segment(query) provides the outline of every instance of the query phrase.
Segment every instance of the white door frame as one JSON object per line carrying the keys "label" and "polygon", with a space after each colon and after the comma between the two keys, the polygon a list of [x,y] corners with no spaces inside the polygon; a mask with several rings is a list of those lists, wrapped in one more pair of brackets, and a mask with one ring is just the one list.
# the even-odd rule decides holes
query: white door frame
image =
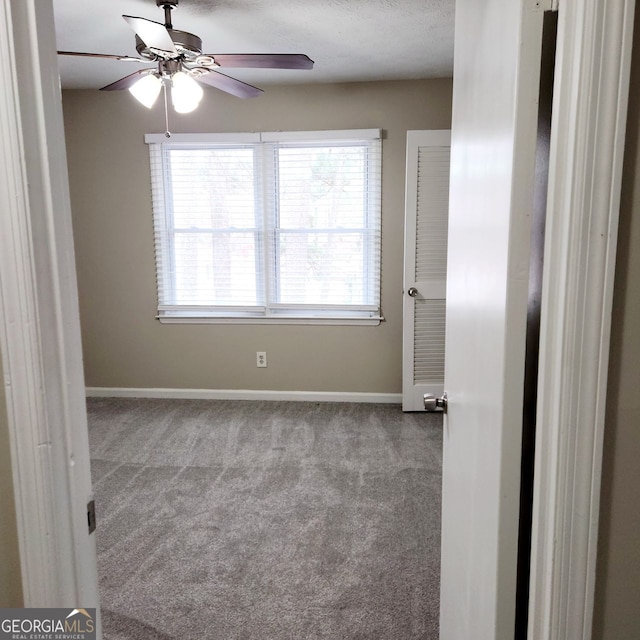
{"label": "white door frame", "polygon": [[[604,411],[615,254],[634,9],[634,0],[568,0],[560,5],[553,137],[551,153],[539,391],[537,459],[532,554],[530,638],[589,638],[592,619]],[[3,142],[0,153],[0,340],[4,369],[25,606],[69,606],[69,600],[87,607],[98,601],[93,539],[77,530],[78,503],[87,498],[76,493],[86,480],[82,427],[87,425],[82,402],[84,392],[66,173],[57,163],[64,157],[64,136],[57,87],[51,83],[58,64],[50,50],[54,39],[51,0],[3,0],[0,10],[0,132]],[[31,106],[20,100],[17,79],[28,60],[36,80],[29,84]]]}
{"label": "white door frame", "polygon": [[529,638],[550,640],[591,638],[596,564],[602,454],[613,288],[635,4],[633,0],[560,0],[559,11],[544,266],[540,350],[530,596]]}
{"label": "white door frame", "polygon": [[51,0],[4,0],[0,6],[0,122],[0,342],[7,407],[24,603],[28,607],[98,607],[95,542],[87,527],[87,504],[91,497],[91,487],[79,317],[63,121]]}

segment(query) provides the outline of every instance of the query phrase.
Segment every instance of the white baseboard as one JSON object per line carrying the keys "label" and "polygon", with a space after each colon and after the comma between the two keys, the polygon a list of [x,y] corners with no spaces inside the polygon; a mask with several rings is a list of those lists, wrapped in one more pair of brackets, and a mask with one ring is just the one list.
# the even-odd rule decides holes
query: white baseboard
{"label": "white baseboard", "polygon": [[322,402],[386,403],[393,404],[401,404],[403,396],[399,393],[336,392],[294,391],[256,390],[194,389],[156,388],[128,388],[86,387],[86,397],[117,397],[150,398],[195,399],[223,400],[293,401]]}

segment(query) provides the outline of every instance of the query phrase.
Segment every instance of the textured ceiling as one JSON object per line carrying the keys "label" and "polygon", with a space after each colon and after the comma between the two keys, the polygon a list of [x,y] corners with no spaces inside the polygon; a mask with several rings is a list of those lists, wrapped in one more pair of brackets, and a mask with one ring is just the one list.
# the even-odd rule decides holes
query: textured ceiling
{"label": "textured ceiling", "polygon": [[[439,77],[451,77],[453,68],[453,26],[454,0],[180,0],[180,5],[171,13],[174,28],[196,34],[203,40],[203,53],[305,53],[316,62],[312,71],[234,70],[228,74],[258,86],[281,83],[366,81]],[[59,50],[136,56],[134,34],[121,16],[126,14],[163,22],[163,11],[151,0],[53,0]],[[63,88],[99,88],[140,68],[137,63],[59,56]]]}

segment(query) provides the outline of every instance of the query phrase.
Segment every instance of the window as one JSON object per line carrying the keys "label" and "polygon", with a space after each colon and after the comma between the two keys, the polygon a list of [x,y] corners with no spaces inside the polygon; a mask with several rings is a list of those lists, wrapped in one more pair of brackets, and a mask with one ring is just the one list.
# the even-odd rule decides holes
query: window
{"label": "window", "polygon": [[158,295],[158,316],[162,322],[250,322],[379,323],[380,313],[381,142],[379,129],[350,131],[244,134],[173,134],[170,140],[155,134],[145,136],[150,148]]}

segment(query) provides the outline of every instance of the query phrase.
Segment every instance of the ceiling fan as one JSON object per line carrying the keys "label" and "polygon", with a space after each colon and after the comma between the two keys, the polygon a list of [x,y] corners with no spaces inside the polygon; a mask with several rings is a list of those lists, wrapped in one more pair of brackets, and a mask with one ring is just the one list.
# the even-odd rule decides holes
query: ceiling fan
{"label": "ceiling fan", "polygon": [[169,89],[174,109],[180,113],[186,113],[196,109],[202,97],[202,89],[198,83],[206,84],[241,98],[256,97],[262,93],[261,89],[219,72],[219,68],[250,68],[306,70],[313,68],[313,61],[305,54],[202,54],[202,40],[196,35],[172,28],[171,10],[178,5],[179,0],[156,0],[156,5],[164,9],[164,24],[143,18],[124,15],[124,19],[135,32],[136,50],[141,57],[122,55],[58,51],[59,55],[105,58],[142,63],[156,63],[156,68],[141,69],[100,89],[106,91],[128,89],[140,102],[151,109],[163,87],[165,91],[165,107]]}

